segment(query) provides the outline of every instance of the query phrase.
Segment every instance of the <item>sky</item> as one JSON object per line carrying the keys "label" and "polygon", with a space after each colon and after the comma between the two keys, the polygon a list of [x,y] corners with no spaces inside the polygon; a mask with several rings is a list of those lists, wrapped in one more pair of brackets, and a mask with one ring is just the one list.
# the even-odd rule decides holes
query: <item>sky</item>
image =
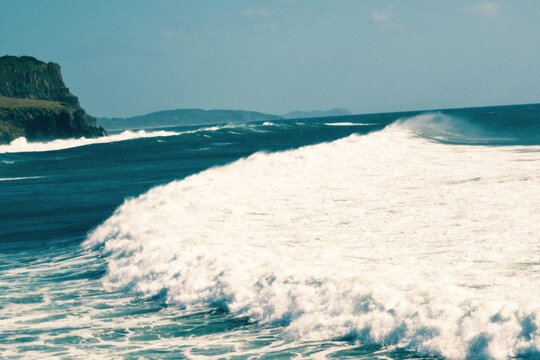
{"label": "sky", "polygon": [[94,116],[133,116],[166,109],[186,108],[255,110],[280,115],[293,110],[311,110],[344,107],[355,113],[365,113],[540,102],[540,0],[481,1],[405,0],[400,1],[340,0],[211,1],[65,0],[0,0],[0,55],[30,55],[44,61],[54,61],[61,65],[65,82],[87,111]]}

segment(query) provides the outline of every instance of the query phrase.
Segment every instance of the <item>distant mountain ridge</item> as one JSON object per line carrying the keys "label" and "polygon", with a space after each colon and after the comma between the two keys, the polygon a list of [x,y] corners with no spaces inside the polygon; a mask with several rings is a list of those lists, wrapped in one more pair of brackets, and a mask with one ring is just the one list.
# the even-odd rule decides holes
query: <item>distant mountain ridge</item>
{"label": "distant mountain ridge", "polygon": [[80,106],[78,98],[71,93],[62,80],[60,65],[51,62],[46,63],[29,56],[1,56],[0,61],[0,143],[8,143],[18,137],[25,137],[29,140],[47,140],[59,138],[80,137],[94,137],[106,134],[105,130],[96,126],[96,119],[87,114]]}
{"label": "distant mountain ridge", "polygon": [[213,124],[241,122],[263,120],[278,120],[284,118],[280,116],[252,111],[236,110],[213,110],[191,109],[176,109],[174,110],[165,110],[137,116],[125,118],[98,118],[99,125],[110,130],[117,130],[135,128],[166,127],[171,126]]}
{"label": "distant mountain ridge", "polygon": [[318,111],[295,111],[282,115],[268,114],[254,111],[236,110],[214,110],[192,109],[185,109],[165,110],[137,116],[122,118],[110,118],[104,117],[98,119],[99,125],[109,130],[135,129],[189,125],[229,123],[252,121],[277,120],[303,118],[327,117],[336,116],[347,116],[352,114],[349,110],[341,108],[334,108],[334,109]]}
{"label": "distant mountain ridge", "polygon": [[340,116],[353,115],[349,110],[342,108],[335,108],[327,110],[303,111],[293,111],[282,115],[285,119],[306,118],[327,117],[336,116]]}

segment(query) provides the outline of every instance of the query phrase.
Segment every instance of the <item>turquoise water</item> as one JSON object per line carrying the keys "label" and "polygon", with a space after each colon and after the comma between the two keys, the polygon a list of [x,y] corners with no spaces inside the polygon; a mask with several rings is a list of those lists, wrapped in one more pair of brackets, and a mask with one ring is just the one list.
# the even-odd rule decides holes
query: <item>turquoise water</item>
{"label": "turquoise water", "polygon": [[534,195],[540,194],[540,105],[519,106],[278,121],[195,127],[187,126],[111,135],[94,143],[77,140],[32,145],[23,143],[0,147],[0,357],[141,357],[154,358],[255,357],[274,358],[309,357],[348,358],[539,358],[540,350],[538,291],[540,287],[540,218]]}

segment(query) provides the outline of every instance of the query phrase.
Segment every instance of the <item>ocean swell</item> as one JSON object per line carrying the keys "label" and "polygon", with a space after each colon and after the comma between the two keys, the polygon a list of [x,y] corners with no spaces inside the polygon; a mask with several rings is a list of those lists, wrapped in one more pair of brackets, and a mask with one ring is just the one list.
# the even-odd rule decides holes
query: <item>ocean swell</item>
{"label": "ocean swell", "polygon": [[540,300],[534,290],[540,288],[540,206],[536,198],[540,188],[540,148],[490,147],[439,144],[418,137],[410,125],[395,124],[380,132],[274,154],[262,153],[155,188],[140,197],[127,200],[114,214],[90,234],[84,246],[104,249],[109,266],[103,284],[108,290],[125,289],[141,296],[161,296],[168,304],[188,308],[196,306],[222,307],[239,316],[248,316],[254,321],[283,327],[283,337],[296,340],[350,339],[366,345],[372,343],[456,359],[469,357],[502,359],[519,355],[540,356]]}

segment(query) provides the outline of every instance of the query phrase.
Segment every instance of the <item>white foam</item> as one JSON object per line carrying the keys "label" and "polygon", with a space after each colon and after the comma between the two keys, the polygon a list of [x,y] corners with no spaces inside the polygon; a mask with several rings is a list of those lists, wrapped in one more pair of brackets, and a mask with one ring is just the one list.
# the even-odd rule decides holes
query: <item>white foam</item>
{"label": "white foam", "polygon": [[227,125],[218,126],[214,126],[203,128],[194,131],[217,131],[226,128],[233,127],[235,126],[231,125],[227,124]]}
{"label": "white foam", "polygon": [[24,137],[13,140],[9,145],[0,145],[0,153],[34,152],[52,151],[77,147],[94,144],[99,144],[116,142],[141,138],[160,137],[179,135],[179,132],[165,131],[146,131],[142,130],[138,131],[132,131],[128,130],[118,134],[110,135],[101,137],[93,138],[63,139],[59,139],[48,142],[28,142]]}
{"label": "white foam", "polygon": [[481,358],[505,359],[521,353],[539,354],[540,290],[540,188],[540,152],[526,152],[520,147],[479,147],[442,145],[418,138],[400,126],[390,126],[385,131],[274,154],[263,153],[153,189],[138,198],[127,200],[110,218],[90,235],[84,246],[103,246],[108,258],[108,271],[103,284],[108,289],[126,289],[148,297],[165,291],[168,303],[184,307],[225,305],[233,314],[246,315],[259,322],[285,324],[282,336],[302,341],[353,337],[361,343],[378,343],[456,359],[473,354]]}
{"label": "white foam", "polygon": [[361,123],[343,122],[337,122],[333,123],[324,123],[325,125],[330,126],[368,126],[379,125],[381,124],[375,123]]}
{"label": "white foam", "polygon": [[0,178],[0,181],[14,181],[19,180],[32,179],[43,178],[43,176],[29,176],[25,177],[18,177],[4,178]]}

